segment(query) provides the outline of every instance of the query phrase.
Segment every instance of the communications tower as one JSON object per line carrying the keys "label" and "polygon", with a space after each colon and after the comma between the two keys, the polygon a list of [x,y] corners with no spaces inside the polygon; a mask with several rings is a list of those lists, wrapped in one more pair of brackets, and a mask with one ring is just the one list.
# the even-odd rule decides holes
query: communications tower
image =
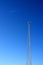
{"label": "communications tower", "polygon": [[31,22],[28,22],[28,39],[27,50],[27,58],[26,65],[32,65],[32,58],[31,47],[30,36],[30,28]]}

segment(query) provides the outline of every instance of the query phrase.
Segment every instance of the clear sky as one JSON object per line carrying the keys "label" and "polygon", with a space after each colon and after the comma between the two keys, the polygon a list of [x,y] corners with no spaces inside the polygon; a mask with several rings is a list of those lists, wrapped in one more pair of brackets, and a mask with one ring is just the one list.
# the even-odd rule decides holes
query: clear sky
{"label": "clear sky", "polygon": [[26,65],[26,55],[27,41],[27,37],[28,33],[27,35],[28,30],[27,21],[31,21],[32,22],[31,27],[31,39],[32,53],[32,65],[43,65],[43,1],[41,0],[0,0],[0,65]]}

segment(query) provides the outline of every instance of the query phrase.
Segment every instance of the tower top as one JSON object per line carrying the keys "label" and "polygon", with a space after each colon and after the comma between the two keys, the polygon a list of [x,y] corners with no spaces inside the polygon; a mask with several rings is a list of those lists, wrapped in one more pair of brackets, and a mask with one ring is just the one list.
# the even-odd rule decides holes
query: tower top
{"label": "tower top", "polygon": [[31,24],[30,20],[29,22],[28,20],[27,24]]}

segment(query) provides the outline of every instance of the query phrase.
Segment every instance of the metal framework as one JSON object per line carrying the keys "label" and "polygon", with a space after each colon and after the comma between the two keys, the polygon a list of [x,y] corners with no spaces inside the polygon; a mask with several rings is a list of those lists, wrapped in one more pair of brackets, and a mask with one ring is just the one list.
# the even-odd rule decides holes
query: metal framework
{"label": "metal framework", "polygon": [[32,57],[31,54],[32,56],[31,52],[31,48],[30,37],[30,24],[32,23],[28,22],[28,42],[27,53],[27,60],[26,65],[32,65]]}

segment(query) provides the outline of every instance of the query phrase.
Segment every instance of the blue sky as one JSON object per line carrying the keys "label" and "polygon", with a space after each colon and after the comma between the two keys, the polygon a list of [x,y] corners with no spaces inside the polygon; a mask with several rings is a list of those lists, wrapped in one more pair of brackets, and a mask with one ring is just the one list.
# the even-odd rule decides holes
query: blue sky
{"label": "blue sky", "polygon": [[32,22],[31,27],[31,39],[32,53],[32,64],[35,65],[43,65],[43,1],[41,0],[0,0],[0,65],[26,65],[26,55],[27,41],[28,30],[27,21],[31,21]]}

